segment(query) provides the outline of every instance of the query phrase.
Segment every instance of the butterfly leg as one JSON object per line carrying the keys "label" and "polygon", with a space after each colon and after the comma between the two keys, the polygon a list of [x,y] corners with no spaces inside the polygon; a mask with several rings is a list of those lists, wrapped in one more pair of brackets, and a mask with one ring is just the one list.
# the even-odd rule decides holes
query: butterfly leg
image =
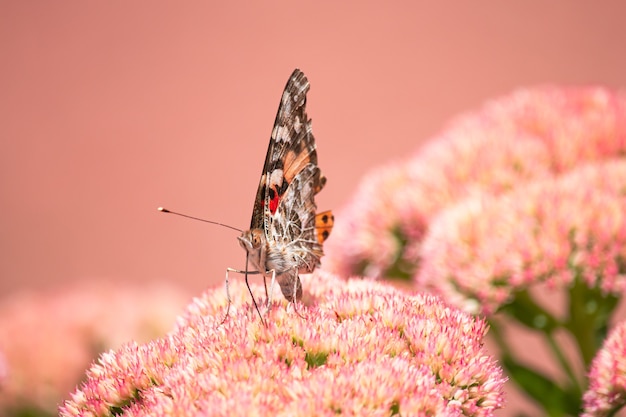
{"label": "butterfly leg", "polygon": [[300,284],[300,280],[298,276],[296,270],[296,279],[294,279],[293,296],[293,302],[294,310],[298,316],[302,318],[303,319],[307,319],[298,311],[297,306],[298,301],[297,297],[298,289],[298,285]]}
{"label": "butterfly leg", "polygon": [[262,316],[255,298],[251,290],[248,280],[248,275],[257,274],[261,273],[258,271],[245,271],[234,269],[230,267],[226,269],[225,282],[227,301],[228,301],[226,313],[223,319],[220,324],[221,325],[225,322],[229,315],[230,308],[232,301],[230,294],[229,287],[229,272],[233,272],[243,274],[245,275],[245,282],[249,292],[251,296],[255,307],[263,324],[265,325],[265,322]]}
{"label": "butterfly leg", "polygon": [[266,275],[263,275],[263,279],[264,285],[266,296],[266,300],[268,300],[269,302],[270,294],[269,296],[266,280]]}
{"label": "butterfly leg", "polygon": [[229,272],[232,272],[237,271],[231,268],[227,268],[226,270],[225,279],[225,285],[227,300],[228,301],[227,308],[225,315],[221,322],[220,323],[220,327],[225,322],[229,315],[230,307],[232,303],[232,302],[229,290]]}
{"label": "butterfly leg", "polygon": [[274,289],[276,281],[276,274],[275,270],[270,270],[272,271],[267,271],[267,273],[271,272],[272,274],[272,278],[270,284],[269,294],[268,295],[266,309],[266,313],[268,312],[271,307],[272,302],[273,298]]}

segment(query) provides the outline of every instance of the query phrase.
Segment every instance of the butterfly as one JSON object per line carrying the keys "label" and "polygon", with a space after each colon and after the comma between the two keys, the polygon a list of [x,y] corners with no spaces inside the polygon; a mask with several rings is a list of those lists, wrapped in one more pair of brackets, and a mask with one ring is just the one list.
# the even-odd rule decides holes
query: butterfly
{"label": "butterfly", "polygon": [[[248,282],[248,274],[261,274],[264,281],[268,310],[271,304],[274,285],[277,281],[285,298],[294,303],[302,298],[302,286],[299,275],[313,272],[320,264],[320,259],[323,255],[323,243],[328,237],[335,221],[331,211],[316,213],[315,195],[324,187],[326,180],[318,167],[316,145],[312,131],[311,122],[306,113],[306,95],[310,87],[308,78],[297,68],[291,75],[284,89],[272,131],[260,181],[254,201],[250,229],[242,232],[238,239],[241,246],[246,252],[246,267],[244,271],[228,268],[226,274],[226,287],[228,302],[227,318],[231,302],[228,287],[228,272],[244,273],[246,283],[259,316],[263,319]],[[268,294],[266,278],[271,276],[270,290]],[[249,270],[249,263],[255,269]]]}

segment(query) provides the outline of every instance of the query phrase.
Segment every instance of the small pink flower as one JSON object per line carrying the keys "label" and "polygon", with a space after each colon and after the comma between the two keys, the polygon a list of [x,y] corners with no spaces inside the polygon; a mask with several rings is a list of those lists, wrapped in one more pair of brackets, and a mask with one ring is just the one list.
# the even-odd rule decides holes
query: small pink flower
{"label": "small pink flower", "polygon": [[[322,272],[303,277],[306,305],[298,307],[302,318],[283,300],[266,314],[267,327],[263,325],[250,302],[246,287],[238,280],[231,285],[233,302],[229,317],[221,324],[226,308],[224,289],[211,290],[193,301],[179,319],[177,328],[166,337],[141,345],[132,344],[104,355],[87,373],[86,381],[59,410],[62,416],[118,414],[132,416],[163,414],[181,416],[208,413],[212,415],[337,415],[389,415],[393,412],[405,415],[490,416],[502,405],[502,385],[504,381],[501,370],[482,346],[487,327],[484,321],[445,306],[436,297],[405,294],[385,285],[361,280],[345,282]],[[252,286],[254,292],[262,293],[260,286]]]}
{"label": "small pink flower", "polygon": [[594,359],[589,374],[589,387],[584,396],[584,417],[599,417],[611,415],[626,404],[626,322],[622,322],[613,329]]}

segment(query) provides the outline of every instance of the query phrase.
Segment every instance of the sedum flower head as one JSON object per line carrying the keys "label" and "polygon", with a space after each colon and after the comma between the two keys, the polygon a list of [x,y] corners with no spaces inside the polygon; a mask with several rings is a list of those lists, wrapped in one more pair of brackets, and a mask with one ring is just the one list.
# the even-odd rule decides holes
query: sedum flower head
{"label": "sedum flower head", "polygon": [[[62,416],[119,414],[129,416],[166,415],[178,416],[197,415],[358,415],[489,415],[502,406],[502,386],[504,379],[500,369],[482,347],[482,340],[487,330],[485,322],[448,307],[432,296],[410,295],[379,284],[361,280],[345,282],[319,271],[304,281],[306,307],[301,305],[298,310],[302,318],[290,306],[274,305],[266,315],[267,327],[262,324],[250,303],[246,287],[238,281],[231,285],[233,302],[229,317],[221,324],[226,305],[223,290],[211,290],[193,301],[178,321],[177,327],[168,336],[143,345],[130,344],[104,355],[88,370],[86,381],[59,410]],[[253,286],[254,292],[261,293],[259,287]]]}
{"label": "sedum flower head", "polygon": [[442,210],[463,200],[485,194],[500,195],[529,182],[539,181],[566,173],[578,165],[623,155],[626,150],[626,95],[599,88],[561,88],[548,86],[520,90],[488,103],[479,111],[462,116],[407,160],[378,168],[364,178],[354,197],[337,217],[332,237],[328,240],[324,267],[342,276],[363,275],[374,277],[409,278],[420,268],[421,242],[433,218]]}
{"label": "sedum flower head", "polygon": [[626,95],[622,92],[617,92],[601,87],[566,88],[555,86],[544,86],[530,89],[519,89],[509,96],[489,102],[483,110],[483,115],[490,123],[506,128],[523,131],[540,139],[546,146],[550,156],[552,169],[558,173],[568,171],[582,162],[597,161],[622,155],[626,149]]}
{"label": "sedum flower head", "polygon": [[417,263],[412,245],[422,239],[431,217],[444,207],[456,201],[479,193],[486,189],[495,192],[503,192],[517,184],[534,178],[547,176],[549,163],[548,154],[543,144],[532,138],[520,139],[525,136],[521,133],[513,140],[502,140],[503,135],[499,132],[485,132],[484,126],[457,126],[450,129],[407,161],[398,161],[376,169],[365,176],[353,198],[337,217],[332,237],[326,244],[327,254],[323,260],[324,268],[342,276],[363,275],[370,277],[411,277]]}
{"label": "sedum flower head", "polygon": [[442,212],[430,225],[430,229],[421,246],[422,265],[417,277],[418,283],[432,289],[460,307],[476,311],[479,305],[483,313],[490,314],[508,301],[514,291],[524,289],[533,284],[544,282],[551,287],[566,287],[578,276],[590,287],[599,287],[606,293],[621,294],[626,288],[624,261],[626,257],[626,197],[626,159],[581,167],[559,177],[517,187],[514,191],[500,196],[489,195],[464,201]]}
{"label": "sedum flower head", "polygon": [[589,374],[589,387],[584,396],[584,417],[600,417],[612,415],[626,404],[626,322],[622,322],[613,329],[594,359]]}

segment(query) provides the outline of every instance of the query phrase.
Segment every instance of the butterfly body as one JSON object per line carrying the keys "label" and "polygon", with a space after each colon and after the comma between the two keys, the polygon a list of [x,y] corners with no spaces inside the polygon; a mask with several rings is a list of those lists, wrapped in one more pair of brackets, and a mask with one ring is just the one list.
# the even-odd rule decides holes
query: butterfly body
{"label": "butterfly body", "polygon": [[269,276],[280,285],[283,294],[288,301],[295,301],[301,298],[302,290],[299,273],[312,273],[318,265],[323,254],[322,244],[332,229],[333,218],[331,212],[316,213],[315,195],[322,189],[326,181],[317,164],[317,153],[310,120],[306,115],[305,106],[309,83],[303,73],[296,69],[292,74],[284,90],[272,132],[259,186],[255,198],[250,228],[238,237],[240,244],[247,253],[247,261],[265,277]]}

